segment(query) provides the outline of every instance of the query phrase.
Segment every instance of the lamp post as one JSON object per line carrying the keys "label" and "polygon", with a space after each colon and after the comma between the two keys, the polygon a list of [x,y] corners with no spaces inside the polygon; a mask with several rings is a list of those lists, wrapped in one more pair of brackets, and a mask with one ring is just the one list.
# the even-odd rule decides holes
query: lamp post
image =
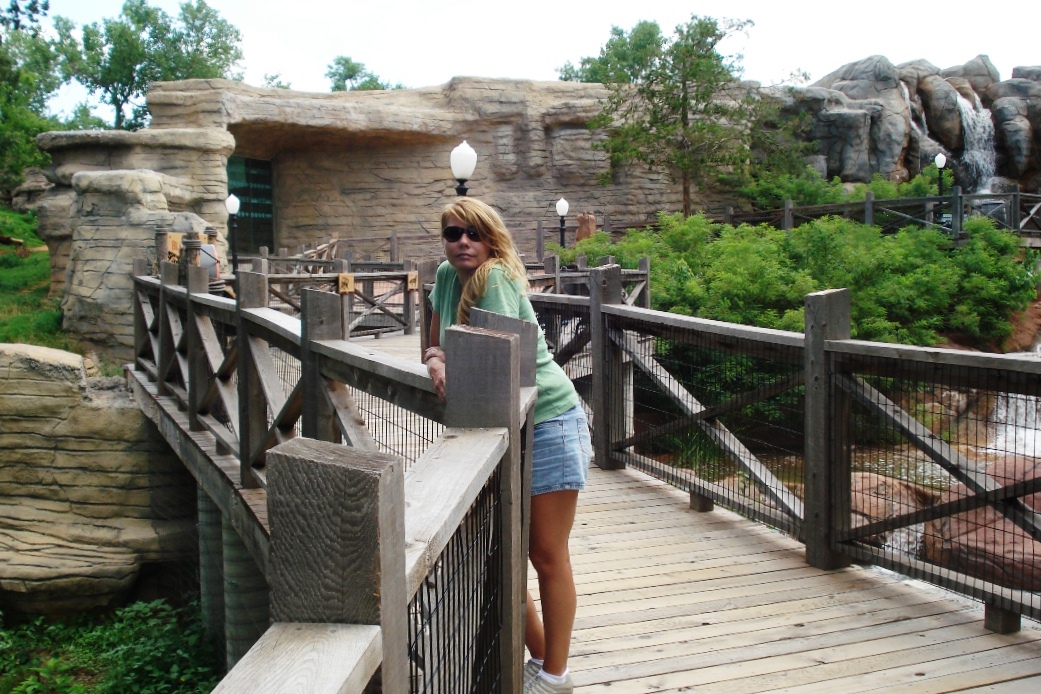
{"label": "lamp post", "polygon": [[946,164],[947,160],[944,154],[941,152],[934,157],[934,162],[938,170],[938,193],[941,198],[943,195],[943,171]]}
{"label": "lamp post", "polygon": [[566,229],[565,222],[565,217],[569,208],[569,204],[563,197],[556,202],[556,211],[560,218],[560,246],[565,248],[565,233]]}
{"label": "lamp post", "polygon": [[232,270],[234,277],[236,296],[238,296],[238,282],[237,259],[238,238],[237,227],[237,215],[240,209],[240,201],[238,197],[230,193],[225,202],[225,206],[229,216],[229,228],[232,257]]}
{"label": "lamp post", "polygon": [[458,196],[466,196],[468,189],[465,183],[470,179],[474,172],[477,160],[477,153],[465,140],[451,151],[450,162],[453,177],[459,182],[455,189]]}

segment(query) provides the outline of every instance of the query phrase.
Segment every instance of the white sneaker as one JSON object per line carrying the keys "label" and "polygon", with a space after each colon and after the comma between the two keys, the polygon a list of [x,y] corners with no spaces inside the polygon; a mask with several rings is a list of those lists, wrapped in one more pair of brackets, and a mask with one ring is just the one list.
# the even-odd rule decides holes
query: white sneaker
{"label": "white sneaker", "polygon": [[541,665],[537,664],[529,659],[525,664],[523,670],[523,684],[525,688],[532,679],[538,677],[539,673],[541,670]]}
{"label": "white sneaker", "polygon": [[574,686],[570,674],[568,674],[564,683],[560,684],[553,684],[540,676],[536,676],[525,684],[523,690],[523,694],[571,694],[574,690]]}

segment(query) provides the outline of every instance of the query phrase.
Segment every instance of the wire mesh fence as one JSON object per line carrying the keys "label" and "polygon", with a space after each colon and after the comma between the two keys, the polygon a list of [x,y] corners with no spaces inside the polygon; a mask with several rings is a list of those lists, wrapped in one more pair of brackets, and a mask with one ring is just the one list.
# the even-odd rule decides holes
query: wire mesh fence
{"label": "wire mesh fence", "polygon": [[1041,453],[1038,423],[1041,383],[1034,375],[1004,369],[941,365],[880,357],[859,357],[848,362],[834,378],[835,398],[834,421],[848,421],[848,426],[833,430],[842,451],[847,451],[851,493],[847,525],[839,533],[853,555],[1033,617],[1041,616],[1041,517],[1035,511],[1041,501]]}
{"label": "wire mesh fence", "polygon": [[729,507],[798,534],[804,473],[803,456],[804,390],[802,386],[802,350],[764,342],[611,316],[607,328],[615,343],[615,356],[601,366],[606,372],[607,401],[616,411],[613,415],[611,449],[632,466]]}
{"label": "wire mesh fence", "polygon": [[464,692],[483,694],[501,691],[500,641],[502,620],[501,586],[503,577],[502,524],[497,521],[501,503],[499,488],[500,472],[491,476],[409,605],[409,654],[411,673],[411,692],[433,693]]}

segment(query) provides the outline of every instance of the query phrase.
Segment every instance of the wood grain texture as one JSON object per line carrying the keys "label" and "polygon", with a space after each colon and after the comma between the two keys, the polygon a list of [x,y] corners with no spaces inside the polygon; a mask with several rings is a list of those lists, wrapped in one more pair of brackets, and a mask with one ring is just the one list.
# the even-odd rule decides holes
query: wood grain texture
{"label": "wood grain texture", "polygon": [[238,666],[228,674],[212,692],[219,694],[353,694],[363,691],[382,660],[382,646],[379,626],[302,623],[276,623],[270,627],[241,660]]}

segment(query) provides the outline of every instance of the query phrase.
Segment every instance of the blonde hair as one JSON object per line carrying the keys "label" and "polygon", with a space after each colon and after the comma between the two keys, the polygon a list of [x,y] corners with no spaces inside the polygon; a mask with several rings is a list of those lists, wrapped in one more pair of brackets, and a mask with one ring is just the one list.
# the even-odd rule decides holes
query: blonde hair
{"label": "blonde hair", "polygon": [[443,228],[453,219],[463,222],[464,226],[472,226],[477,230],[482,242],[488,247],[490,254],[489,260],[482,264],[462,287],[462,294],[456,317],[456,324],[469,325],[470,309],[478,302],[485,292],[489,275],[493,268],[500,267],[506,279],[519,282],[523,292],[528,292],[527,271],[516,248],[513,238],[499,215],[492,207],[474,198],[461,197],[443,208],[441,223]]}

